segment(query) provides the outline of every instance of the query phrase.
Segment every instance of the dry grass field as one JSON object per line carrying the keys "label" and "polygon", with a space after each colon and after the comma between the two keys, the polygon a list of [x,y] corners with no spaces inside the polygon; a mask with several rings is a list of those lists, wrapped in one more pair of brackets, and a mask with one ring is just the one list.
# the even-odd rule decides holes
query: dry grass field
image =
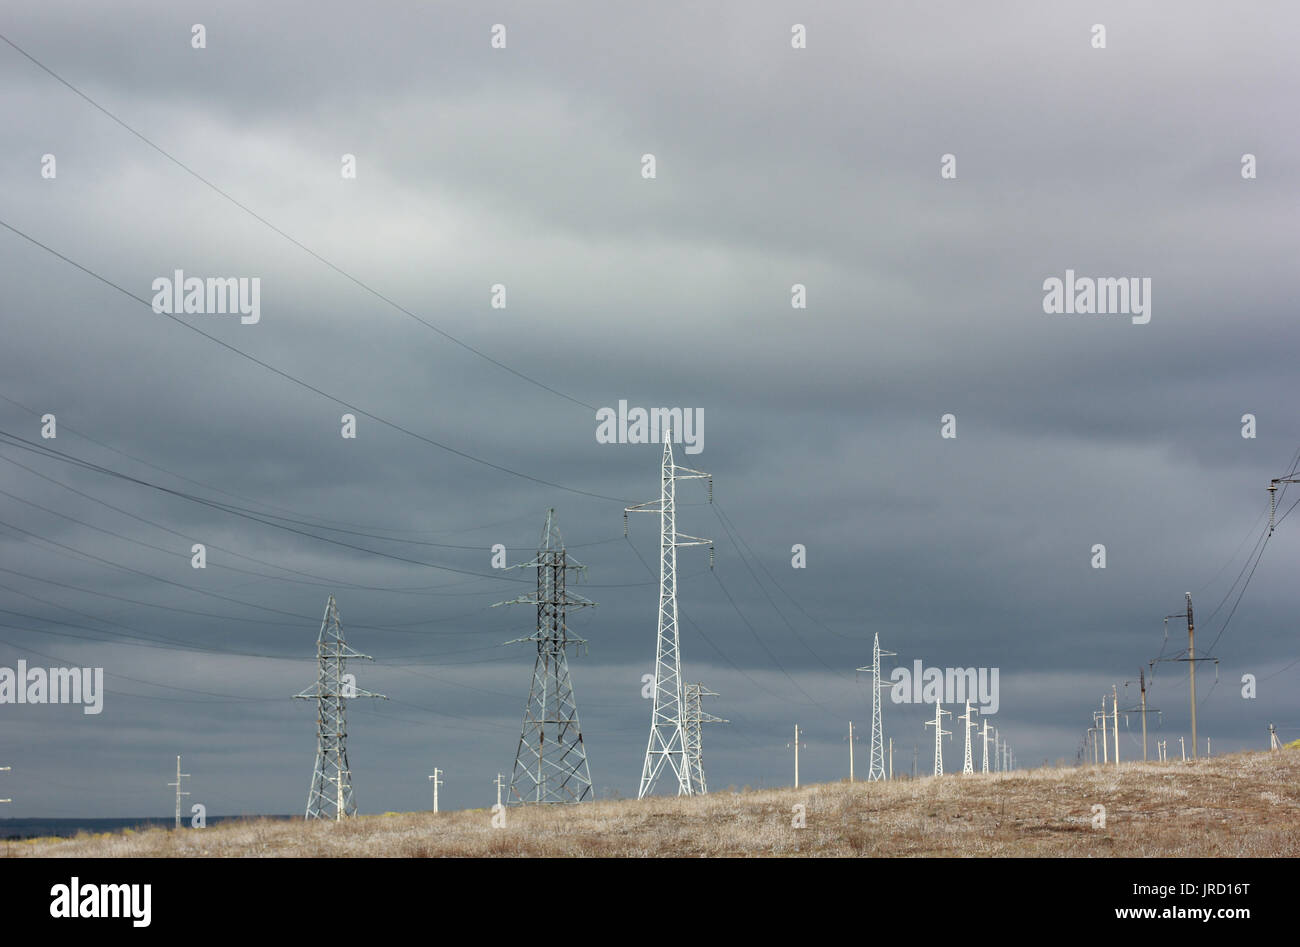
{"label": "dry grass field", "polygon": [[[761,791],[715,791],[701,798],[600,801],[575,807],[507,810],[507,826],[493,829],[489,810],[364,816],[340,823],[252,820],[177,832],[162,830],[7,843],[2,850],[9,856],[319,857],[574,856],[654,857],[659,856],[1295,856],[1300,855],[1300,749],[1277,752],[1244,753],[1193,763],[1126,763],[1118,767],[1046,768],[1001,775],[954,776],[887,783],[846,782]],[[1093,804],[1106,806],[1106,827],[1093,828]],[[804,805],[806,828],[792,828],[793,806]]]}

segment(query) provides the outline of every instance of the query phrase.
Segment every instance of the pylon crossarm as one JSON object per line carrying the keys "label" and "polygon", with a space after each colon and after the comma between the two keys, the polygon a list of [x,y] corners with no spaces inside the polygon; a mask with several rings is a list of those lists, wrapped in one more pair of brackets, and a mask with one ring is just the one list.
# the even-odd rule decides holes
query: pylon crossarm
{"label": "pylon crossarm", "polygon": [[673,472],[675,479],[683,480],[686,479],[707,479],[712,477],[712,474],[673,464]]}
{"label": "pylon crossarm", "polygon": [[655,500],[625,508],[624,513],[640,512],[653,513],[663,513],[662,500]]}

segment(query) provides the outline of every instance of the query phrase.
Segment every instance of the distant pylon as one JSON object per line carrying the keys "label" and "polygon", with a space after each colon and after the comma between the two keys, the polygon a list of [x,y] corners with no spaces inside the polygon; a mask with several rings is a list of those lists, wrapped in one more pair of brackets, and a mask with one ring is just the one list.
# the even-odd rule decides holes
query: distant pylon
{"label": "distant pylon", "polygon": [[1272,723],[1269,724],[1270,744],[1270,750],[1281,750],[1281,744],[1277,735],[1275,725]]}
{"label": "distant pylon", "polygon": [[684,692],[687,759],[691,774],[691,781],[696,793],[708,793],[702,758],[702,723],[729,723],[730,721],[703,711],[701,698],[707,696],[720,696],[700,683],[686,683],[684,687]]}
{"label": "distant pylon", "polygon": [[625,536],[627,531],[627,514],[631,512],[660,513],[660,582],[655,672],[655,685],[651,724],[637,799],[644,798],[654,787],[666,762],[676,777],[678,795],[693,795],[696,791],[687,757],[677,598],[677,548],[709,544],[712,567],[712,541],[676,532],[675,485],[678,479],[709,479],[709,502],[713,500],[711,474],[676,465],[673,457],[671,431],[664,429],[661,474],[661,498],[625,509]]}
{"label": "distant pylon", "polygon": [[989,756],[988,741],[990,728],[986,717],[984,721],[982,740],[981,772],[985,774],[989,772]]}
{"label": "distant pylon", "polygon": [[936,715],[934,721],[926,721],[925,726],[936,726],[935,745],[934,770],[935,777],[944,775],[941,738],[942,735],[951,735],[950,731],[943,730],[941,724],[941,716],[945,714],[952,715],[949,711],[942,710],[940,702],[936,700]]}
{"label": "distant pylon", "polygon": [[594,796],[565,649],[570,642],[585,646],[585,640],[570,636],[567,630],[567,609],[595,605],[590,600],[567,590],[566,582],[569,571],[581,576],[586,567],[569,557],[556,522],[554,509],[548,509],[536,559],[512,568],[537,568],[537,592],[503,604],[535,604],[538,613],[535,634],[508,643],[527,641],[536,642],[537,656],[509,787],[509,804],[577,803]]}
{"label": "distant pylon", "polygon": [[965,702],[965,714],[958,718],[965,721],[965,744],[963,768],[963,775],[972,774],[974,773],[972,758],[971,731],[973,725],[972,714],[969,698]]}
{"label": "distant pylon", "polygon": [[332,593],[328,598],[318,638],[318,676],[315,684],[296,695],[296,699],[308,699],[317,701],[318,727],[318,745],[314,770],[305,813],[305,819],[341,819],[356,813],[346,746],[346,699],[358,697],[388,698],[356,687],[354,677],[346,673],[346,659],[372,659],[349,648],[345,642],[335,600]]}
{"label": "distant pylon", "polygon": [[872,675],[872,720],[870,758],[868,781],[884,780],[886,778],[885,749],[881,708],[881,688],[888,685],[882,684],[880,673],[880,657],[885,656],[893,656],[897,653],[880,650],[878,632],[874,636],[872,664],[870,668],[858,668],[857,671],[869,671]]}
{"label": "distant pylon", "polygon": [[181,829],[181,821],[182,796],[189,796],[190,792],[182,792],[182,779],[190,776],[181,772],[181,757],[179,754],[176,759],[176,782],[167,784],[176,788],[175,805],[175,829]]}

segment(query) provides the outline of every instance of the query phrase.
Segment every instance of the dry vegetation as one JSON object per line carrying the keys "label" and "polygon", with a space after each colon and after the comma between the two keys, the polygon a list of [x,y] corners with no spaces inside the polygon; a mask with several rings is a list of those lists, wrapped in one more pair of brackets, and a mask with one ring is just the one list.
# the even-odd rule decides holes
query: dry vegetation
{"label": "dry vegetation", "polygon": [[[837,783],[761,791],[716,791],[702,798],[601,801],[575,807],[508,810],[508,827],[493,829],[488,810],[365,816],[340,823],[254,820],[178,832],[163,830],[10,843],[4,847],[8,856],[193,856],[332,857],[345,856],[947,856],[1300,856],[1300,749],[1279,752],[1238,754],[1197,762],[1033,770],[1010,774],[874,783]],[[1092,804],[1106,806],[1106,828],[1092,828]],[[792,806],[805,805],[806,829],[792,829]]]}

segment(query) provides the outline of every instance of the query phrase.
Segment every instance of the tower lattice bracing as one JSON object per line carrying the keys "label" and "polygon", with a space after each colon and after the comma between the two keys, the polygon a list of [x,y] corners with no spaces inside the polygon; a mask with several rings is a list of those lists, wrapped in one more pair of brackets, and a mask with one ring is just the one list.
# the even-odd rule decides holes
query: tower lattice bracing
{"label": "tower lattice bracing", "polygon": [[707,793],[707,783],[704,772],[702,748],[702,723],[729,723],[729,721],[706,712],[702,709],[702,697],[711,696],[720,696],[700,683],[686,683],[684,687],[684,710],[687,757],[693,791],[700,794]]}
{"label": "tower lattice bracing", "polygon": [[516,640],[536,643],[536,662],[509,786],[508,804],[576,803],[593,798],[593,789],[567,659],[567,644],[586,645],[584,640],[570,636],[567,627],[567,609],[595,605],[591,601],[566,589],[568,573],[582,574],[586,568],[567,555],[556,521],[554,509],[549,509],[536,558],[516,568],[537,568],[537,593],[505,604],[535,604],[537,611],[536,633]]}
{"label": "tower lattice bracing", "polygon": [[713,499],[711,474],[675,465],[670,431],[663,432],[663,449],[660,499],[625,509],[625,532],[627,512],[650,512],[660,514],[660,581],[654,691],[651,725],[638,793],[638,800],[652,791],[666,764],[670,768],[677,784],[678,795],[693,795],[698,789],[693,780],[687,752],[677,604],[677,548],[687,546],[712,545],[710,540],[677,533],[675,512],[675,485],[678,480],[707,478],[710,482],[709,499]]}
{"label": "tower lattice bracing", "polygon": [[327,602],[318,639],[318,674],[316,683],[294,697],[316,700],[318,719],[318,746],[314,771],[304,818],[337,820],[357,813],[346,746],[346,700],[355,697],[386,697],[356,688],[354,677],[346,672],[346,659],[372,659],[351,649],[346,645],[335,600],[331,593]]}

